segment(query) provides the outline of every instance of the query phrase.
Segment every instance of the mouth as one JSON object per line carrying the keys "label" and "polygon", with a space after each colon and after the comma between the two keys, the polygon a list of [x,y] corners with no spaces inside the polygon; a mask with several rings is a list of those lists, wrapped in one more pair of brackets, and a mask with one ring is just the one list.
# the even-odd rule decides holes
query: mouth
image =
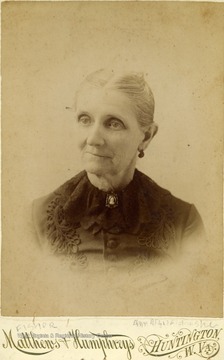
{"label": "mouth", "polygon": [[84,153],[89,154],[96,157],[103,158],[110,158],[112,157],[102,154],[94,153],[87,151]]}

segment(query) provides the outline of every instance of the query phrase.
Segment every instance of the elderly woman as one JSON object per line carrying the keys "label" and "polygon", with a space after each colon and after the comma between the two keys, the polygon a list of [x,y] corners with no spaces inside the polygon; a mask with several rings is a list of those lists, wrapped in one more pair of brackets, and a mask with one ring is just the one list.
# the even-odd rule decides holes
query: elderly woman
{"label": "elderly woman", "polygon": [[47,246],[51,252],[68,259],[75,268],[88,269],[94,269],[101,264],[106,270],[111,263],[119,268],[134,270],[142,265],[169,260],[176,260],[184,251],[188,252],[190,247],[197,248],[197,242],[203,232],[203,227],[201,219],[194,205],[185,202],[175,197],[168,191],[159,186],[147,176],[136,169],[136,162],[138,158],[142,158],[146,149],[157,131],[157,125],[153,122],[154,108],[154,100],[153,95],[142,74],[131,72],[116,75],[113,71],[100,70],[91,74],[83,81],[77,94],[74,108],[75,112],[75,124],[79,140],[78,144],[82,159],[84,170],[65,183],[52,193],[34,202],[34,221],[39,240],[42,246]]}

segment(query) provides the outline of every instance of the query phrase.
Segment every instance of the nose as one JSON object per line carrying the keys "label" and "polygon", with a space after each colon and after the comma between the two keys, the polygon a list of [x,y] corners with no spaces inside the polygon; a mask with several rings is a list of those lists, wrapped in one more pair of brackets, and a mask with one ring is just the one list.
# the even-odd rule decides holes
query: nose
{"label": "nose", "polygon": [[99,146],[104,145],[104,143],[103,130],[99,124],[94,124],[89,130],[86,143],[91,146]]}

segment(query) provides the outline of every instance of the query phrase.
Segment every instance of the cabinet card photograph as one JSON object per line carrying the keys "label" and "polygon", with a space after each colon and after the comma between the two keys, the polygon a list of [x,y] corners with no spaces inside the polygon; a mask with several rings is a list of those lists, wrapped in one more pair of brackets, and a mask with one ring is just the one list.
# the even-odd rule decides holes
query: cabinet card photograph
{"label": "cabinet card photograph", "polygon": [[223,5],[218,3],[168,2],[28,2],[9,2],[2,3],[2,316],[144,316],[221,317],[223,304],[222,205],[223,80]]}

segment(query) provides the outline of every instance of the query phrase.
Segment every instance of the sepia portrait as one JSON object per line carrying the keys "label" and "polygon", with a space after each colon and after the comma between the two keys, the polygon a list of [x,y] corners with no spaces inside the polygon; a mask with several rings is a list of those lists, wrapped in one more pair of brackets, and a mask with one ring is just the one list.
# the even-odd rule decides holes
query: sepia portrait
{"label": "sepia portrait", "polygon": [[223,74],[222,15],[217,4],[137,2],[60,2],[8,2],[3,5],[2,35],[3,39],[2,83],[3,177],[2,298],[2,314],[9,316],[167,316],[215,317],[222,316],[222,181],[223,91],[222,80]]}

